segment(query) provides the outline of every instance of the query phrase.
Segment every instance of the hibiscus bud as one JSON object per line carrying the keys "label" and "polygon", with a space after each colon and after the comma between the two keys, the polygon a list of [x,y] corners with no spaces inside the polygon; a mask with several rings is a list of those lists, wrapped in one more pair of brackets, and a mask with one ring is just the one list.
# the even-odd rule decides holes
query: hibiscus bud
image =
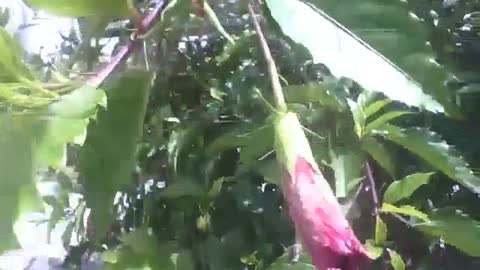
{"label": "hibiscus bud", "polygon": [[338,202],[330,186],[321,173],[314,159],[308,142],[297,116],[293,113],[283,113],[278,116],[275,122],[275,143],[277,158],[284,172],[283,191],[288,204],[289,214],[294,223],[297,235],[301,238],[302,242],[312,258],[313,264],[320,270],[359,270],[364,269],[364,265],[369,259],[366,251],[355,235],[344,215]]}

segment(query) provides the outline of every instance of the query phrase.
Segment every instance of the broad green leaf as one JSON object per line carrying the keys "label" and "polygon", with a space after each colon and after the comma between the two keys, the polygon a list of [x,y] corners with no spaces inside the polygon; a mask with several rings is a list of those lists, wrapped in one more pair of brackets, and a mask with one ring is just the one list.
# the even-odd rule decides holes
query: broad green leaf
{"label": "broad green leaf", "polygon": [[13,227],[16,220],[22,213],[20,202],[22,189],[33,184],[34,166],[33,154],[34,138],[32,124],[31,120],[22,117],[17,118],[3,113],[0,117],[0,184],[1,188],[0,195],[0,204],[2,208],[0,212],[0,249],[0,253],[16,246],[16,241]]}
{"label": "broad green leaf", "polygon": [[431,176],[435,173],[431,172],[429,173],[417,173],[409,175],[402,179],[394,181],[387,189],[384,194],[383,199],[384,202],[392,204],[402,199],[407,198],[416,190],[421,186],[428,183]]}
{"label": "broad green leaf", "polygon": [[[391,99],[400,101],[410,106],[416,106],[434,112],[444,112],[443,106],[428,95],[422,92],[421,87],[409,76],[371,47],[324,12],[310,5],[299,0],[266,0],[270,12],[284,33],[296,42],[306,47],[312,55],[315,63],[324,63],[336,77],[344,76],[355,80],[367,90],[381,92]],[[368,63],[368,72],[365,72],[365,63]],[[317,35],[311,33],[322,33]]]}
{"label": "broad green leaf", "polygon": [[384,244],[387,239],[387,226],[384,222],[380,217],[378,214],[376,218],[375,233],[375,244],[380,246]]}
{"label": "broad green leaf", "polygon": [[106,97],[104,91],[88,85],[85,85],[67,94],[62,96],[60,100],[51,104],[48,109],[49,113],[56,116],[60,116],[66,118],[71,118],[75,119],[91,117],[95,112],[98,105],[106,106]]}
{"label": "broad green leaf", "polygon": [[424,213],[418,210],[414,207],[410,205],[403,205],[398,207],[387,203],[383,203],[381,208],[379,210],[380,212],[387,213],[392,213],[410,216],[413,217],[419,218],[420,220],[428,222],[430,220],[427,214]]}
{"label": "broad green leaf", "polygon": [[480,245],[478,244],[480,241],[480,222],[469,217],[458,210],[450,208],[446,208],[444,209],[437,209],[430,214],[430,221],[425,222],[413,225],[415,228],[425,233],[436,237],[440,237],[448,244],[454,246],[460,250],[471,256],[480,257]]}
{"label": "broad green leaf", "polygon": [[391,249],[387,249],[388,252],[390,257],[390,263],[392,266],[394,270],[405,270],[406,268],[406,267],[405,263],[400,255],[395,251]]}
{"label": "broad green leaf", "polygon": [[26,0],[33,8],[46,10],[50,13],[62,16],[79,17],[97,15],[101,15],[103,16],[108,15],[113,17],[124,16],[128,16],[128,9],[127,0]]}
{"label": "broad green leaf", "polygon": [[148,94],[149,84],[149,74],[141,71],[129,71],[107,91],[108,105],[106,109],[100,109],[97,114],[96,120],[89,123],[86,139],[79,155],[79,169],[80,177],[84,180],[85,194],[87,206],[92,209],[91,215],[93,224],[96,230],[96,236],[101,238],[107,230],[110,223],[113,219],[112,206],[115,194],[131,182],[134,169],[137,144],[141,138]]}
{"label": "broad green leaf", "polygon": [[379,111],[387,105],[391,103],[392,101],[388,99],[380,99],[382,100],[378,100],[364,107],[363,110],[365,117],[367,118],[373,115]]}
{"label": "broad green leaf", "polygon": [[361,145],[362,149],[368,153],[382,168],[392,176],[396,175],[395,174],[395,166],[392,154],[388,153],[383,143],[374,137],[366,136],[361,139]]}
{"label": "broad green leaf", "polygon": [[392,125],[388,124],[377,130],[374,132],[381,135],[385,138],[394,142],[404,147],[413,153],[419,156],[429,163],[433,168],[437,169],[454,180],[476,193],[480,193],[480,180],[473,172],[461,156],[455,151],[453,147],[439,137],[436,133],[420,128],[413,128],[405,129]]}
{"label": "broad green leaf", "polygon": [[368,123],[365,128],[364,133],[367,134],[371,132],[373,130],[380,128],[391,121],[391,120],[395,119],[404,115],[411,114],[411,112],[403,111],[392,111],[384,114],[380,116],[374,120]]}

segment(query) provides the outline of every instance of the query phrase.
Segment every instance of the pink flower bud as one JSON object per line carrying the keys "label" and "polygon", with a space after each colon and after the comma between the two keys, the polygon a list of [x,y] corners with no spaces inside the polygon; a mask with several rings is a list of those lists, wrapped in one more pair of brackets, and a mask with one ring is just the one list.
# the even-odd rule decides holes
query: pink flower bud
{"label": "pink flower bud", "polygon": [[284,195],[288,204],[289,213],[294,223],[297,234],[312,257],[313,264],[320,270],[359,270],[364,269],[364,265],[369,259],[366,251],[355,235],[344,215],[339,204],[334,195],[332,190],[318,168],[313,158],[311,150],[296,115],[291,112],[280,116],[275,123],[277,156],[280,163],[285,170],[283,186]]}

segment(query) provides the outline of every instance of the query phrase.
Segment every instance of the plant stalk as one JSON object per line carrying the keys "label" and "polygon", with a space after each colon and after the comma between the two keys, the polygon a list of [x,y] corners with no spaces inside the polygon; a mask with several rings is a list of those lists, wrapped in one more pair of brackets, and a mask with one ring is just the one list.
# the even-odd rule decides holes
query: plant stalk
{"label": "plant stalk", "polygon": [[254,12],[251,4],[249,4],[248,8],[251,19],[252,18],[253,22],[263,54],[265,60],[267,65],[273,93],[275,106],[278,111],[282,112],[287,112],[287,107],[280,81],[278,71],[267,42],[263,33],[259,22]]}

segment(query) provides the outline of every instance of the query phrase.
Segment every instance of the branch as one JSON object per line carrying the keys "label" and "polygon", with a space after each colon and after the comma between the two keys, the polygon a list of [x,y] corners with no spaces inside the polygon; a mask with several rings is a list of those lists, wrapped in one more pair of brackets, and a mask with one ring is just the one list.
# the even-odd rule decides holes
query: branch
{"label": "branch", "polygon": [[376,189],[375,179],[374,179],[371,167],[368,161],[365,163],[366,175],[367,173],[367,178],[369,182],[371,189],[372,200],[374,205],[374,215],[376,216],[378,215],[378,211],[380,206],[378,197]]}
{"label": "branch", "polygon": [[142,18],[139,24],[137,29],[134,33],[132,38],[127,45],[123,47],[113,56],[111,61],[96,72],[96,74],[87,79],[86,84],[94,87],[98,87],[117,67],[129,57],[138,46],[142,35],[149,31],[157,21],[157,18],[161,15],[164,5],[164,0],[159,0],[157,4],[153,10]]}
{"label": "branch", "polygon": [[249,13],[253,21],[256,33],[257,33],[258,39],[263,52],[263,55],[267,65],[273,93],[276,108],[281,111],[286,111],[287,108],[281,85],[276,65],[274,61],[267,42],[251,5],[250,3],[248,6]]}
{"label": "branch", "polygon": [[230,44],[234,44],[235,42],[233,38],[225,29],[220,22],[214,11],[208,3],[206,0],[204,3],[204,8],[207,16],[210,21],[220,33],[221,34],[225,37]]}

